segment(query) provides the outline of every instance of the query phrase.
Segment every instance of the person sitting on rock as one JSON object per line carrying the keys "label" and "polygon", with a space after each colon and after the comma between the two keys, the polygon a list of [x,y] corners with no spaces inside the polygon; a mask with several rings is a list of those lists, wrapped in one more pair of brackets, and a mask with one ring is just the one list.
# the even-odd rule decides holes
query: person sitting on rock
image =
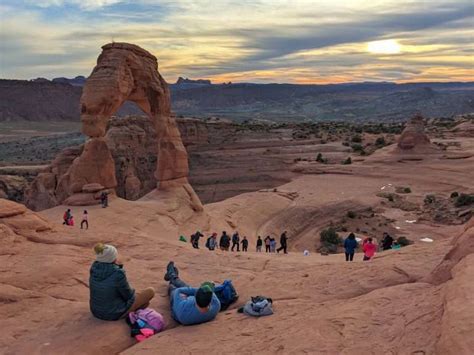
{"label": "person sitting on rock", "polygon": [[71,216],[71,209],[67,209],[64,214],[63,217],[63,225],[69,225],[70,220]]}
{"label": "person sitting on rock", "polygon": [[220,238],[219,245],[221,250],[225,251],[229,251],[230,243],[230,238],[227,234],[224,230]]}
{"label": "person sitting on rock", "polygon": [[389,234],[385,232],[383,235],[384,235],[382,242],[382,249],[385,250],[383,251],[392,249],[392,245],[394,241],[394,240]]}
{"label": "person sitting on rock", "polygon": [[233,252],[235,247],[237,247],[237,252],[241,251],[240,250],[240,239],[239,234],[237,231],[233,234],[232,239],[232,246],[231,251]]}
{"label": "person sitting on rock", "polygon": [[366,261],[368,261],[372,259],[375,254],[377,247],[373,242],[373,240],[372,238],[368,238],[364,243],[362,248],[364,252],[364,256],[363,260]]}
{"label": "person sitting on rock", "polygon": [[242,246],[242,250],[243,252],[247,252],[248,250],[248,241],[246,237],[247,236],[244,236],[241,242]]}
{"label": "person sitting on rock", "polygon": [[258,236],[257,242],[256,245],[256,252],[262,252],[263,240],[262,241],[261,236]]}
{"label": "person sitting on rock", "polygon": [[117,320],[125,316],[130,312],[147,307],[150,301],[155,295],[154,289],[150,287],[140,292],[136,292],[129,285],[123,265],[118,260],[118,254],[117,250],[114,246],[100,243],[93,247],[96,255],[96,260],[92,265],[90,271],[89,285],[90,293],[90,309],[92,314],[97,318],[104,320]]}
{"label": "person sitting on rock", "polygon": [[168,292],[170,299],[170,304],[172,317],[181,324],[186,325],[190,325],[204,323],[213,320],[219,312],[221,307],[220,301],[213,291],[214,285],[210,282],[205,282],[198,288],[190,287],[179,278],[179,272],[173,261],[169,261],[166,273],[164,277],[165,281],[169,281]]}
{"label": "person sitting on rock", "polygon": [[353,261],[354,254],[358,244],[356,239],[354,233],[350,233],[348,237],[345,239],[344,244],[346,261]]}

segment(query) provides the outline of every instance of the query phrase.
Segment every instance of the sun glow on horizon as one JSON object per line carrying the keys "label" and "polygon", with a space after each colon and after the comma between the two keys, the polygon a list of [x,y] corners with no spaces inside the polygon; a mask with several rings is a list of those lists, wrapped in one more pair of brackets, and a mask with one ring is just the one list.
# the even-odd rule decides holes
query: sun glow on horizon
{"label": "sun glow on horizon", "polygon": [[369,53],[378,54],[397,54],[401,52],[401,45],[395,40],[381,40],[379,41],[373,41],[368,43],[367,45],[367,49]]}

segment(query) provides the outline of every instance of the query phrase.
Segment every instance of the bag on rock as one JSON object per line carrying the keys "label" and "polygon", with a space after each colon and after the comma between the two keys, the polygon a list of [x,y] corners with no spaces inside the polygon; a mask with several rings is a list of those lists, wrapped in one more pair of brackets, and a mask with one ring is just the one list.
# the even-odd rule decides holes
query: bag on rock
{"label": "bag on rock", "polygon": [[221,311],[223,311],[227,309],[231,304],[237,301],[239,297],[233,285],[231,280],[226,280],[220,285],[216,285],[214,289],[214,292],[218,298],[221,304]]}
{"label": "bag on rock", "polygon": [[146,308],[144,309],[140,309],[134,312],[130,312],[128,316],[132,329],[136,324],[140,329],[145,328],[152,329],[155,334],[162,331],[165,327],[165,323],[162,315],[153,309],[151,308]]}

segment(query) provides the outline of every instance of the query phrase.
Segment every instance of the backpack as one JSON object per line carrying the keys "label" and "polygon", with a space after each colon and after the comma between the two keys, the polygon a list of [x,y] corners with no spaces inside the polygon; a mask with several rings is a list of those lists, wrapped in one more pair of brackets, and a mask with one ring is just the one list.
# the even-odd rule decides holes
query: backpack
{"label": "backpack", "polygon": [[152,329],[155,334],[165,329],[165,323],[162,315],[153,309],[151,308],[146,308],[144,309],[140,309],[134,312],[130,312],[128,315],[131,325],[137,323],[140,325],[146,323],[142,326],[139,328],[147,328]]}
{"label": "backpack", "polygon": [[222,284],[218,285],[215,286],[214,291],[214,292],[218,298],[221,304],[221,309],[219,310],[223,311],[227,309],[231,304],[237,301],[239,297],[233,285],[231,280],[225,280]]}
{"label": "backpack", "polygon": [[210,243],[211,237],[209,237],[206,242],[205,247],[209,249],[210,247]]}

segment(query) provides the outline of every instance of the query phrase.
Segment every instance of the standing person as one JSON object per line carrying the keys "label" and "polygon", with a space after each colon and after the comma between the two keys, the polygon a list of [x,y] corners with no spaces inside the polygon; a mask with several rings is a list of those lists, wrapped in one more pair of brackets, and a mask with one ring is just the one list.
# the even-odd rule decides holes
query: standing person
{"label": "standing person", "polygon": [[275,239],[273,238],[274,237],[270,238],[270,252],[275,253],[276,251],[276,244],[277,244]]}
{"label": "standing person", "polygon": [[247,252],[248,250],[248,241],[246,237],[247,236],[244,236],[242,241],[241,242],[242,246],[242,250],[243,252]]}
{"label": "standing person", "polygon": [[84,210],[81,222],[81,229],[83,229],[83,225],[85,224],[86,225],[86,229],[88,229],[88,211],[86,210]]}
{"label": "standing person", "polygon": [[232,246],[231,250],[232,252],[234,251],[234,247],[237,247],[237,252],[241,251],[240,250],[240,238],[238,233],[237,231],[233,234],[232,239]]}
{"label": "standing person", "polygon": [[267,253],[271,251],[270,245],[271,241],[271,240],[270,236],[267,236],[264,241],[265,241],[265,249]]}
{"label": "standing person", "polygon": [[230,243],[230,238],[227,234],[224,230],[220,238],[219,245],[221,250],[225,251],[229,251]]}
{"label": "standing person", "polygon": [[366,261],[368,261],[372,259],[375,254],[376,250],[376,245],[371,241],[373,241],[372,238],[368,238],[364,243],[363,246],[364,256],[363,260]]}
{"label": "standing person", "polygon": [[220,302],[213,289],[213,284],[210,282],[205,282],[198,288],[190,287],[179,278],[179,271],[171,260],[167,267],[167,271],[164,277],[165,281],[169,281],[168,292],[170,299],[171,314],[174,319],[181,324],[186,325],[190,325],[204,323],[213,320],[217,315],[221,308]]}
{"label": "standing person", "polygon": [[286,233],[287,235],[287,231],[285,231],[281,234],[280,241],[280,248],[277,249],[277,253],[279,253],[280,250],[283,250],[285,255],[286,253],[287,255],[287,238],[288,240]]}
{"label": "standing person", "polygon": [[104,320],[117,320],[135,310],[147,307],[150,301],[154,296],[155,292],[153,288],[149,287],[140,292],[136,292],[128,283],[125,271],[122,264],[118,260],[118,254],[117,250],[114,246],[100,243],[93,247],[96,255],[96,260],[92,265],[90,271],[89,285],[90,293],[90,309],[92,314],[97,318]]}
{"label": "standing person", "polygon": [[64,214],[63,217],[63,225],[69,225],[69,223],[71,216],[71,209],[67,209]]}
{"label": "standing person", "polygon": [[196,233],[191,236],[191,241],[193,248],[198,249],[199,249],[199,239],[204,235],[197,231]]}
{"label": "standing person", "polygon": [[354,233],[350,233],[348,237],[345,239],[344,244],[346,261],[353,261],[355,250],[357,248],[358,244],[356,239]]}
{"label": "standing person", "polygon": [[392,245],[394,241],[394,240],[389,234],[385,232],[383,235],[384,236],[382,242],[382,247],[384,251],[392,249]]}
{"label": "standing person", "polygon": [[214,251],[217,245],[217,241],[216,240],[217,235],[218,234],[214,233],[210,236],[209,236],[206,242],[206,246],[210,251]]}
{"label": "standing person", "polygon": [[108,193],[104,191],[103,191],[100,196],[102,207],[103,208],[109,207],[108,206]]}
{"label": "standing person", "polygon": [[257,242],[256,245],[256,252],[262,252],[263,240],[262,241],[261,236],[258,236]]}

